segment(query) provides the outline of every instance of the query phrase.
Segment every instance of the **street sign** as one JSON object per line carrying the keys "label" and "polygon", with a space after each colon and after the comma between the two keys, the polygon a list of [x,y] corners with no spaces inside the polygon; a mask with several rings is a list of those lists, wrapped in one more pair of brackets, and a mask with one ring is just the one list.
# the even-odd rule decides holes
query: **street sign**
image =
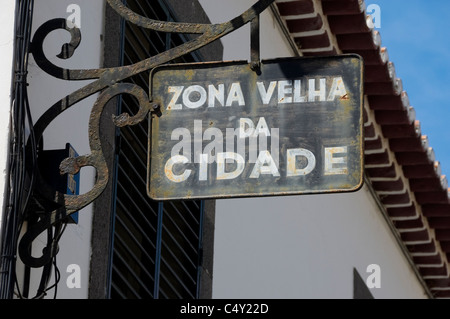
{"label": "street sign", "polygon": [[247,62],[228,62],[166,65],[155,68],[150,75],[150,96],[153,102],[160,105],[161,114],[151,118],[147,178],[148,195],[156,200],[224,198],[325,193],[355,191],[363,185],[363,132],[362,103],[363,99],[362,74],[363,59],[356,55],[343,55],[334,57],[291,58],[262,61],[258,71],[252,70]]}

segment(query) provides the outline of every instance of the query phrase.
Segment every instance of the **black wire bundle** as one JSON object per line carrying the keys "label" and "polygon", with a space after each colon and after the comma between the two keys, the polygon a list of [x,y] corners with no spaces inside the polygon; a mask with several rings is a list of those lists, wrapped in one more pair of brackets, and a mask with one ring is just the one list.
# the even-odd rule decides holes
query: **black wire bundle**
{"label": "black wire bundle", "polygon": [[[33,11],[34,0],[17,0],[16,5],[15,30],[16,36],[14,54],[14,62],[15,76],[13,86],[11,112],[10,148],[9,179],[7,202],[2,228],[0,270],[0,299],[12,299],[16,278],[15,274],[17,245],[21,227],[31,194],[30,190],[34,181],[33,174],[27,174],[27,165],[34,169],[37,161],[36,157],[37,149],[33,132],[33,126],[27,93],[27,70]],[[29,140],[31,152],[26,151],[27,138]]]}
{"label": "black wire bundle", "polygon": [[[14,80],[12,93],[10,141],[10,161],[8,169],[9,183],[7,190],[7,203],[1,227],[0,249],[0,299],[12,299],[16,290],[17,298],[28,298],[30,279],[30,267],[25,264],[23,294],[21,292],[16,275],[17,249],[22,226],[26,220],[30,226],[41,218],[46,218],[50,212],[40,209],[37,213],[32,194],[38,163],[38,146],[33,129],[34,125],[31,115],[27,91],[28,57],[30,52],[32,20],[33,16],[34,0],[16,0],[14,66]],[[56,263],[56,252],[49,262],[43,266],[40,281],[35,296],[29,299],[44,298],[50,289],[54,289],[54,298],[56,298],[57,288],[60,278],[60,273]],[[67,225],[66,221],[59,221],[47,229],[47,244],[52,247],[56,247]],[[49,286],[52,270],[54,270],[54,284]],[[41,143],[39,149],[43,148]]]}

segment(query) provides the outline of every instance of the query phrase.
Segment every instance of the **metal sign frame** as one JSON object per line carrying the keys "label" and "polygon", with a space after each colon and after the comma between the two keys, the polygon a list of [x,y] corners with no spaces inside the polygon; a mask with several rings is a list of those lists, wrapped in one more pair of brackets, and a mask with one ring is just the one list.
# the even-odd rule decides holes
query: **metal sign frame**
{"label": "metal sign frame", "polygon": [[262,61],[256,71],[247,61],[164,65],[155,68],[150,75],[150,99],[160,107],[161,116],[152,116],[150,128],[147,186],[148,195],[153,199],[160,200],[226,198],[348,192],[358,190],[363,183],[363,61],[358,55],[342,55],[337,56],[306,58],[290,58]]}

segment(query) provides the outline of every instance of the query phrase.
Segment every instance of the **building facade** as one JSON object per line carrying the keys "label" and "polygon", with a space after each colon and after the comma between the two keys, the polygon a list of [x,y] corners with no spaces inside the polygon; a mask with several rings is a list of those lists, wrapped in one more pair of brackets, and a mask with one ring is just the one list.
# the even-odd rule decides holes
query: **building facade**
{"label": "building facade", "polygon": [[[65,298],[69,299],[144,298],[445,298],[450,290],[447,258],[449,201],[446,181],[420,127],[387,53],[362,1],[300,0],[276,0],[259,15],[259,58],[266,59],[358,54],[364,62],[363,128],[364,136],[364,185],[355,192],[249,198],[154,201],[147,196],[148,145],[151,138],[148,119],[156,115],[153,111],[136,125],[118,125],[122,114],[137,115],[146,103],[137,92],[149,92],[150,66],[123,78],[119,76],[130,65],[140,66],[142,62],[161,64],[150,59],[185,45],[187,50],[160,63],[199,63],[215,61],[254,61],[250,22],[194,51],[188,45],[203,38],[191,33],[167,32],[151,21],[186,22],[196,24],[221,24],[239,16],[258,2],[249,0],[161,0],[155,1],[129,0],[121,7],[122,0],[46,0],[42,1],[10,0],[1,37],[7,43],[1,68],[11,73],[10,81],[3,81],[1,98],[12,117],[1,129],[4,172],[2,183],[4,204],[0,215],[2,248],[1,298]],[[64,158],[72,156],[75,151],[79,159],[91,153],[90,164],[68,174],[60,176],[58,167]],[[48,185],[57,189],[53,204],[45,190]],[[104,163],[98,164],[99,154],[103,155]]]}

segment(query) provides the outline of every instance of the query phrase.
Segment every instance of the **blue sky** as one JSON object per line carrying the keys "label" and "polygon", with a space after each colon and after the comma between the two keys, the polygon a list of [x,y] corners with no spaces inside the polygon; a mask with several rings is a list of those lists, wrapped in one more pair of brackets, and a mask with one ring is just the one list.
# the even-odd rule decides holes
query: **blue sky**
{"label": "blue sky", "polygon": [[450,89],[450,0],[365,0],[366,8],[371,4],[378,4],[380,11],[381,23],[377,30],[381,33],[382,46],[387,48],[390,61],[394,63],[397,76],[402,79],[403,89],[407,92],[410,102],[416,112],[416,120],[420,121],[422,134],[428,136],[429,144],[434,150],[437,159],[441,164],[442,172],[450,182],[450,102],[448,98]]}

